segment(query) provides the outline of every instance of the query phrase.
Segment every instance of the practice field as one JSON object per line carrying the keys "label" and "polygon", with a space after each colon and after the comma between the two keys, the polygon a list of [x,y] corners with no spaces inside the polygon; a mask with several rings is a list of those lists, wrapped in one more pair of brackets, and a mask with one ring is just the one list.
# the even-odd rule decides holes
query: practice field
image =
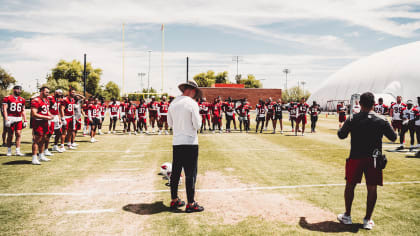
{"label": "practice field", "polygon": [[[364,184],[357,187],[352,214],[354,225],[346,226],[337,223],[336,214],[344,212],[344,164],[349,152],[349,140],[339,140],[336,135],[338,125],[335,116],[326,117],[323,113],[317,127],[319,132],[296,137],[292,135],[289,123],[285,121],[285,133],[272,135],[270,128],[262,134],[233,132],[229,134],[203,134],[199,136],[200,148],[196,200],[206,208],[202,213],[185,214],[183,209],[175,213],[169,211],[170,192],[166,182],[159,174],[160,164],[171,160],[171,135],[124,135],[120,132],[114,135],[97,136],[98,142],[91,144],[88,137],[78,137],[79,146],[77,150],[54,155],[51,162],[36,166],[30,164],[31,130],[24,129],[22,151],[29,154],[25,157],[5,157],[6,147],[1,148],[0,165],[0,235],[227,235],[315,235],[324,233],[343,234],[353,233],[379,235],[418,235],[420,222],[420,158],[409,158],[413,153],[386,153],[389,163],[384,172],[384,187],[379,187],[377,204],[373,216],[376,225],[372,231],[361,230],[365,209],[366,193]],[[397,147],[385,140],[384,150]],[[184,186],[180,186],[180,197],[186,201]]]}

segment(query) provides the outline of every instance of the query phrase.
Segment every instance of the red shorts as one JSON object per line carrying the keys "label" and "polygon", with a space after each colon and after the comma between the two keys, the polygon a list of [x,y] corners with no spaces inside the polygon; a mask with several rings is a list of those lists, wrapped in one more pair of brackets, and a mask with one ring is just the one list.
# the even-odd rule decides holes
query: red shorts
{"label": "red shorts", "polygon": [[127,121],[129,122],[133,122],[137,119],[135,117],[130,115],[130,116],[127,117]]}
{"label": "red shorts", "polygon": [[88,116],[85,116],[84,121],[85,126],[88,126],[89,124],[89,120]]}
{"label": "red shorts", "polygon": [[219,116],[213,116],[212,119],[212,123],[220,123],[221,121],[221,117]]}
{"label": "red shorts", "polygon": [[307,124],[307,119],[306,115],[302,116],[298,116],[296,119],[296,122],[298,125],[301,121],[302,123],[303,124]]}
{"label": "red shorts", "polygon": [[13,123],[12,123],[10,127],[11,131],[15,132],[13,131],[17,130],[22,130],[23,126],[23,122],[21,121]]}
{"label": "red shorts", "polygon": [[66,123],[65,130],[73,130],[75,127],[74,121],[73,117],[69,118],[64,119],[66,120]]}
{"label": "red shorts", "polygon": [[402,120],[393,120],[392,123],[392,127],[395,129],[402,129]]}
{"label": "red shorts", "polygon": [[202,118],[203,123],[205,120],[210,120],[210,114],[201,114]]}
{"label": "red shorts", "polygon": [[374,168],[374,162],[373,158],[363,158],[361,159],[347,159],[346,161],[345,174],[345,178],[347,182],[352,184],[361,183],[362,175],[365,174],[366,184],[369,185],[378,185],[383,186],[383,175],[381,169]]}
{"label": "red shorts", "polygon": [[42,136],[46,134],[49,134],[49,131],[50,127],[47,120],[33,120],[33,124],[32,125],[35,136],[36,135]]}
{"label": "red shorts", "polygon": [[139,122],[146,124],[147,123],[147,119],[146,116],[141,117],[140,115],[139,120]]}
{"label": "red shorts", "polygon": [[339,122],[345,122],[346,120],[346,116],[344,115],[339,115]]}
{"label": "red shorts", "polygon": [[50,121],[50,123],[48,127],[48,132],[49,134],[53,134],[54,133],[55,123],[54,121]]}
{"label": "red shorts", "polygon": [[157,110],[156,112],[151,111],[153,112],[149,112],[149,118],[155,118],[155,120],[158,116]]}
{"label": "red shorts", "polygon": [[158,120],[162,123],[167,122],[167,115],[163,115],[159,117],[161,118]]}

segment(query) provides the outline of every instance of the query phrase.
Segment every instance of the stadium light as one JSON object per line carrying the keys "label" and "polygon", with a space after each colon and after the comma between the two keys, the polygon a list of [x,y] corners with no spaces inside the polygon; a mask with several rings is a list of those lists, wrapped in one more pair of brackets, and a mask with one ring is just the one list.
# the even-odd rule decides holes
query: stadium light
{"label": "stadium light", "polygon": [[290,70],[286,68],[286,69],[283,70],[283,73],[285,73],[286,77],[285,90],[287,90],[287,76],[291,71]]}

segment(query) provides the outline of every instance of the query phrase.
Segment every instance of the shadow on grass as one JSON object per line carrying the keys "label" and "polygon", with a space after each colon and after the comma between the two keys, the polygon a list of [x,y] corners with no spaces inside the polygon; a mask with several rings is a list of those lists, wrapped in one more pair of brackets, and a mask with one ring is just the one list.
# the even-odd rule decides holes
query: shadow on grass
{"label": "shadow on grass", "polygon": [[407,155],[404,157],[408,158],[420,158],[420,151],[419,151],[414,155],[413,156]]}
{"label": "shadow on grass", "polygon": [[31,161],[27,160],[15,160],[17,161],[12,161],[3,163],[3,165],[22,165],[31,164]]}
{"label": "shadow on grass", "polygon": [[[171,211],[170,207],[167,206],[163,204],[163,201],[157,201],[153,203],[129,204],[123,207],[124,212],[125,211],[130,212],[141,215],[148,215],[159,214],[159,213]],[[171,212],[178,213],[184,212],[182,211],[178,209],[174,211]]]}
{"label": "shadow on grass", "polygon": [[312,224],[307,222],[305,217],[301,217],[299,223],[299,224],[303,229],[307,229],[307,230],[320,232],[329,233],[336,233],[345,232],[356,233],[362,228],[362,224],[358,224],[346,225],[336,222],[332,221],[326,221]]}

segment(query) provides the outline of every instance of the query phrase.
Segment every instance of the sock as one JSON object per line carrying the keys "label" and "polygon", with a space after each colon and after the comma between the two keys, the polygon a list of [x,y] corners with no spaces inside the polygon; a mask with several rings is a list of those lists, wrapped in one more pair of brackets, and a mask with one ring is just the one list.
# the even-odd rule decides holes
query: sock
{"label": "sock", "polygon": [[11,153],[12,152],[12,148],[10,147],[8,147],[8,152]]}
{"label": "sock", "polygon": [[20,148],[16,148],[16,152],[20,152]]}
{"label": "sock", "polygon": [[37,155],[33,155],[32,158],[33,162],[35,160],[37,160]]}
{"label": "sock", "polygon": [[64,148],[64,144],[61,144],[61,148]]}
{"label": "sock", "polygon": [[71,146],[71,142],[67,142],[69,143],[66,145]]}
{"label": "sock", "polygon": [[57,149],[58,148],[57,145],[54,145],[54,149]]}
{"label": "sock", "polygon": [[44,153],[40,153],[39,156],[41,158],[45,158],[45,157]]}

